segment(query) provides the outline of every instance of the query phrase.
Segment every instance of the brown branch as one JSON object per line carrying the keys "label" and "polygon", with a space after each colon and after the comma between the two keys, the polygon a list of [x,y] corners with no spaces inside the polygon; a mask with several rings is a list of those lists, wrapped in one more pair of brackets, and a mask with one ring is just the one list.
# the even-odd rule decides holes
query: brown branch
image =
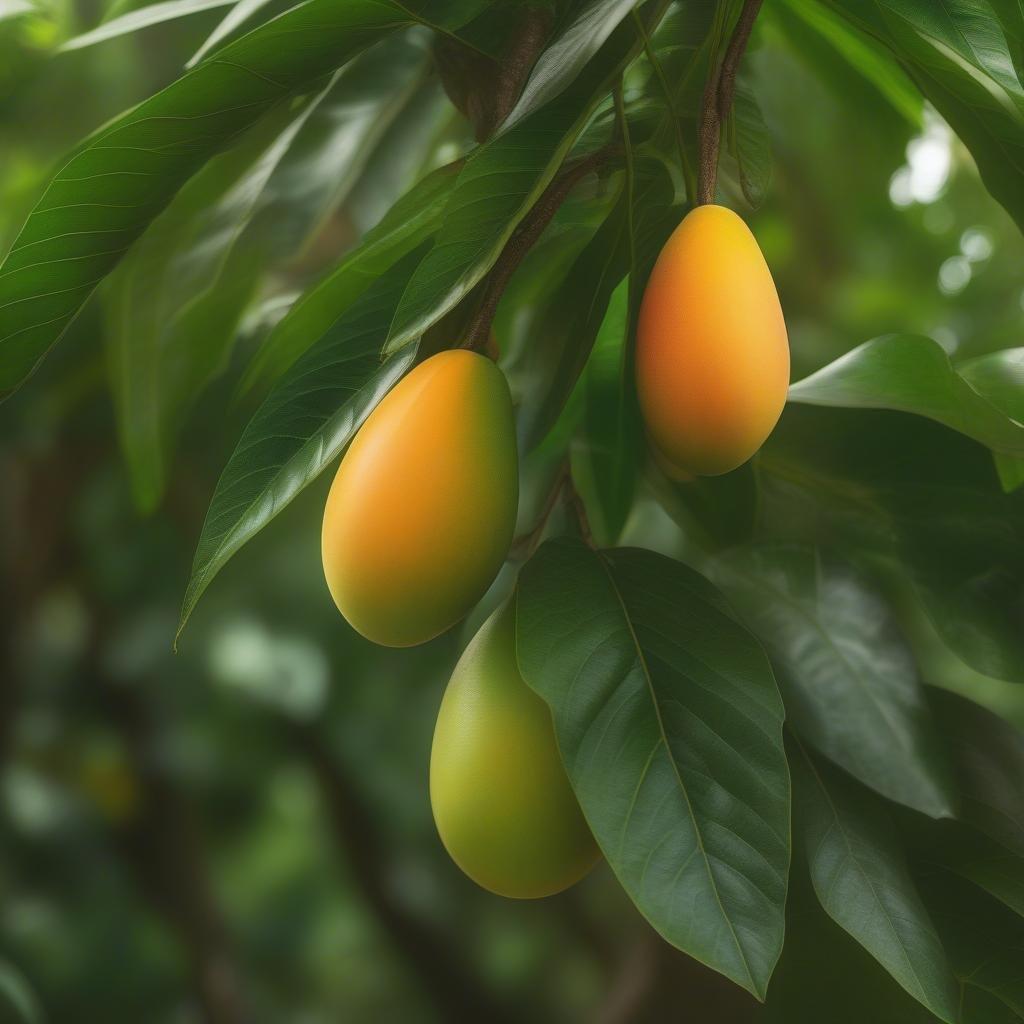
{"label": "brown branch", "polygon": [[530,531],[514,540],[510,550],[510,556],[515,559],[528,560],[537,548],[551,514],[556,506],[570,475],[570,465],[567,457],[558,468],[535,525]]}
{"label": "brown branch", "polygon": [[746,0],[721,63],[717,64],[717,54],[712,54],[712,67],[703,93],[699,140],[699,166],[698,205],[714,203],[722,123],[727,119],[732,106],[737,71],[763,0]]}
{"label": "brown branch", "polygon": [[593,533],[582,497],[577,490],[570,474],[567,479],[565,484],[568,501],[576,517],[581,536],[587,545],[592,548],[596,547],[595,539]]}
{"label": "brown branch", "polygon": [[581,159],[555,178],[520,223],[503,249],[486,280],[481,301],[466,331],[461,347],[480,350],[489,337],[491,326],[501,298],[512,276],[528,252],[537,241],[573,188],[588,175],[603,166],[620,148],[610,144]]}
{"label": "brown branch", "polygon": [[484,1021],[506,1024],[529,1018],[497,1001],[479,982],[472,970],[459,959],[445,936],[401,904],[389,890],[385,873],[386,858],[372,817],[363,800],[314,727],[289,720],[289,728],[298,749],[310,765],[321,791],[336,841],[343,852],[359,890],[397,950],[434,1003],[443,1021]]}

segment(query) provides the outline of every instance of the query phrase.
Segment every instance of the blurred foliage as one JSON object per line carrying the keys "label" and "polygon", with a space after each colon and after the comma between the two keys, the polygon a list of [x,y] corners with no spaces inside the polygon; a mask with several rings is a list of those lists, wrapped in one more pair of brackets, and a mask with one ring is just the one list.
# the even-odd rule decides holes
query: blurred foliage
{"label": "blurred foliage", "polygon": [[[473,128],[444,97],[432,61],[418,77],[397,75],[384,113],[344,130],[338,108],[323,108],[338,174],[295,160],[310,191],[307,215],[284,221],[273,189],[245,192],[253,168],[238,153],[264,154],[291,125],[260,124],[181,192],[162,222],[185,254],[159,271],[192,295],[196,237],[180,214],[205,184],[220,200],[241,182],[249,203],[223,251],[272,251],[257,272],[238,259],[238,289],[185,332],[211,359],[158,438],[139,435],[118,352],[137,352],[141,328],[112,329],[112,295],[133,269],[124,263],[103,301],[92,300],[30,383],[0,407],[0,543],[4,614],[0,627],[0,1020],[102,1022],[582,1020],[675,1021],[685,1006],[714,1021],[753,1020],[754,1001],[657,941],[604,864],[572,892],[538,903],[502,902],[475,888],[444,855],[430,819],[426,764],[440,694],[470,625],[414,651],[378,650],[357,637],[337,615],[322,578],[318,538],[327,478],[320,477],[224,568],[174,654],[170,644],[213,487],[267,388],[238,389],[241,375],[296,296],[328,274],[415,180],[472,152]],[[721,182],[726,202],[745,213],[773,271],[789,326],[795,381],[881,334],[924,335],[938,342],[956,365],[1022,343],[1024,237],[983,186],[968,150],[875,38],[845,34],[832,7],[782,1],[765,5],[748,56]],[[972,699],[1024,729],[1021,669],[1022,492],[1001,495],[989,451],[944,426],[897,411],[789,408],[776,437],[751,467],[686,489],[639,463],[600,529],[625,540],[699,564],[761,536],[829,546],[880,582],[894,614],[884,636],[913,651],[913,678]],[[656,90],[659,60],[689,145],[704,68],[710,4],[683,3],[626,77],[622,100],[634,141],[658,159],[593,177],[571,195],[513,279],[495,320],[503,358],[534,452],[525,460],[520,530],[532,527],[570,436],[585,499],[599,502],[586,470],[615,458],[578,442],[580,424],[608,425],[593,405],[617,363],[630,297],[602,279],[611,314],[566,305],[595,287],[606,235],[647,172],[683,193],[685,170]],[[215,7],[76,50],[60,50],[68,40],[133,10],[130,1],[0,0],[0,250],[5,252],[64,155],[98,126],[174,81],[227,13]],[[819,909],[798,864],[786,918],[807,924],[784,952],[762,1020],[933,1020]],[[568,144],[585,154],[610,139],[617,117],[608,101]],[[165,383],[167,338],[182,330],[180,319],[150,325],[151,375]],[[131,455],[144,447],[160,459],[159,483],[140,482]],[[589,339],[581,361],[554,334],[568,327]],[[250,28],[286,8],[243,2]],[[1020,929],[994,905],[991,912],[1012,951]],[[555,34],[581,4],[547,4]],[[470,37],[484,51],[499,30],[477,23]],[[407,61],[423,41],[413,33],[389,59]],[[979,1021],[984,1018],[992,992],[976,990]],[[512,585],[506,571],[484,605]],[[350,158],[342,143],[362,126]],[[164,412],[140,400],[142,419]],[[769,181],[761,117],[771,144]]]}

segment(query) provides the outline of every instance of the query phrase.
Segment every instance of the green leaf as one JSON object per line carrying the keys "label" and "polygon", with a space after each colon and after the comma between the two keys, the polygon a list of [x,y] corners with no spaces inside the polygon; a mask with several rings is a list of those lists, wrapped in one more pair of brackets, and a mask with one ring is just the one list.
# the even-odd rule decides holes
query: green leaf
{"label": "green leaf", "polygon": [[[88,296],[191,175],[284,97],[303,90],[387,34],[418,19],[397,0],[308,0],[222,49],[217,59],[203,62],[174,83],[95,133],[73,153],[49,184],[0,268],[0,309],[4,315],[0,333],[0,397],[20,386],[78,313]],[[452,4],[430,4],[431,16],[445,24],[453,6],[462,17],[485,5],[485,0],[452,0]]]}
{"label": "green leaf", "polygon": [[[996,352],[970,360],[959,365],[956,370],[974,389],[984,396],[998,409],[1017,422],[1024,423],[1024,348],[1014,348]],[[1024,484],[1024,459],[995,452],[993,457],[1004,491],[1011,492]]]}
{"label": "green leaf", "polygon": [[[464,298],[496,261],[518,223],[532,207],[552,178],[601,99],[643,46],[633,26],[627,23],[620,25],[569,88],[552,101],[515,124],[512,128],[475,150],[462,170],[445,212],[445,223],[431,251],[415,274],[399,308],[385,350],[390,353],[415,340]],[[660,0],[652,6],[657,18],[666,4]]]}
{"label": "green leaf", "polygon": [[1012,455],[1024,455],[1024,425],[1011,418],[994,403],[980,394],[953,366],[941,346],[928,338],[909,335],[890,335],[865,343],[790,387],[789,401],[809,404],[853,408],[889,409],[925,416],[962,433],[997,451]]}
{"label": "green leaf", "polygon": [[397,261],[431,237],[441,224],[445,207],[454,186],[459,164],[452,164],[435,171],[417,184],[391,208],[378,225],[368,232],[357,247],[345,256],[329,274],[300,298],[271,333],[246,370],[239,390],[243,390],[275,380],[355,302],[368,286]]}
{"label": "green leaf", "polygon": [[208,10],[233,4],[236,0],[162,0],[129,12],[102,24],[94,29],[67,40],[57,49],[64,51],[80,49],[157,24]]}
{"label": "green leaf", "polygon": [[201,46],[185,65],[187,69],[192,68],[209,53],[269,4],[273,0],[235,0],[234,4],[231,9]]}
{"label": "green leaf", "polygon": [[411,365],[417,350],[413,345],[381,365],[379,355],[396,304],[422,254],[415,251],[384,275],[298,360],[272,390],[247,427],[219,479],[199,541],[178,627],[179,636],[199,597],[231,556],[260,530],[341,453],[372,409]]}
{"label": "green leaf", "polygon": [[958,875],[982,889],[1020,916],[1024,918],[1024,856],[1014,853],[980,832],[968,827],[948,822],[937,823],[948,827],[925,833],[931,841],[920,851],[922,858]]}
{"label": "green leaf", "polygon": [[815,892],[828,915],[863,946],[892,975],[907,992],[943,1020],[954,1024],[958,1020],[956,983],[946,959],[942,943],[914,885],[890,821],[877,799],[826,765],[817,764],[797,742],[795,756],[791,758],[797,818]]}
{"label": "green leaf", "polygon": [[889,51],[872,38],[855,30],[839,15],[823,4],[809,4],[802,0],[783,0],[785,20],[783,24],[788,28],[794,15],[807,24],[827,42],[831,51],[841,57],[855,70],[869,80],[883,97],[914,127],[920,127],[922,120],[922,104],[920,93]]}
{"label": "green leaf", "polygon": [[968,700],[947,691],[933,690],[932,701],[939,721],[949,740],[954,759],[961,796],[960,818],[1019,856],[1024,854],[1024,734],[991,712]]}
{"label": "green leaf", "polygon": [[561,752],[580,805],[608,861],[634,903],[667,940],[762,999],[782,946],[789,857],[789,779],[782,739],[783,707],[767,660],[757,642],[735,621],[719,594],[701,575],[667,558],[635,548],[596,553],[578,541],[562,539],[545,543],[520,573],[517,610],[517,654],[525,680],[551,705]]}
{"label": "green leaf", "polygon": [[1010,41],[988,0],[943,0],[942,4],[923,0],[896,0],[867,4],[859,0],[829,0],[830,5],[857,27],[889,47],[919,88],[970,149],[986,187],[1020,225],[1024,226],[1024,89],[1013,61]]}
{"label": "green leaf", "polygon": [[598,52],[614,30],[633,10],[636,0],[592,0],[587,3],[555,41],[547,47],[537,60],[517,102],[498,130],[504,132],[555,98],[569,86]]}
{"label": "green leaf", "polygon": [[989,453],[973,441],[925,419],[887,412],[815,408],[791,404],[758,459],[762,526],[769,535],[846,546],[913,587],[945,644],[969,665],[986,675],[1015,682],[1024,681],[1024,637],[1020,611],[1024,597],[1024,494],[1003,495],[996,485]]}
{"label": "green leaf", "polygon": [[772,157],[770,136],[753,89],[741,76],[737,82],[731,119],[731,149],[737,161],[740,185],[744,196],[753,209],[757,209],[764,201],[770,182],[772,171]]}
{"label": "green leaf", "polygon": [[711,566],[715,578],[768,649],[780,683],[791,723],[802,738],[865,784],[889,798],[935,817],[952,815],[956,803],[947,758],[917,675],[913,658],[884,601],[853,567],[824,558],[817,549],[792,545],[767,545],[734,550],[719,557]]}
{"label": "green leaf", "polygon": [[960,1024],[1004,1024],[1024,1020],[1024,974],[1020,971],[1024,958],[1024,922],[997,904],[978,894],[976,889],[943,873],[938,874],[921,872],[920,882],[924,898],[935,921],[959,982]]}

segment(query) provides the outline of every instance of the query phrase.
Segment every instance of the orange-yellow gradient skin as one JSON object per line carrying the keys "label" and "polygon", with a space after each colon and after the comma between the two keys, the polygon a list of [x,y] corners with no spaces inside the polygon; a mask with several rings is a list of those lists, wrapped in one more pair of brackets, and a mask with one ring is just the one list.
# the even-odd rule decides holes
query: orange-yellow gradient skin
{"label": "orange-yellow gradient skin", "polygon": [[545,702],[529,688],[517,670],[514,649],[514,607],[510,602],[488,618],[461,656],[444,695],[435,730],[430,762],[430,793],[434,817],[442,842],[457,865],[473,880],[487,890],[510,898],[537,898],[560,892],[582,878],[599,859],[599,852],[572,791],[558,752],[551,714]]}
{"label": "orange-yellow gradient skin", "polygon": [[659,256],[645,290],[638,319],[636,365],[638,395],[649,438],[662,457],[683,474],[716,475],[730,471],[749,459],[768,437],[781,414],[788,390],[790,365],[787,331],[773,279],[755,238],[740,217],[724,207],[703,204],[690,212],[672,234]]}
{"label": "orange-yellow gradient skin", "polygon": [[367,418],[342,461],[326,502],[322,536],[322,555],[327,584],[339,609],[354,628],[373,642],[390,646],[410,646],[432,639],[463,617],[483,594],[502,565],[513,536],[518,498],[518,470],[512,405],[506,378],[492,361],[469,350],[451,350],[430,357],[401,380]]}

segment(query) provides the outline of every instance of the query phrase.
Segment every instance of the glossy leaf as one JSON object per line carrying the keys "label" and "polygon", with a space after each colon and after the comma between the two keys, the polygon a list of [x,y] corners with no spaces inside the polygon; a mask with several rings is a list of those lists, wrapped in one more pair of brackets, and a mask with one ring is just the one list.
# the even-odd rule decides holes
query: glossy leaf
{"label": "glossy leaf", "polygon": [[160,2],[149,4],[106,22],[63,43],[59,49],[64,51],[80,49],[157,24],[208,10],[233,4],[236,0],[160,0]]}
{"label": "glossy leaf", "polygon": [[554,42],[547,47],[537,60],[516,104],[500,127],[499,132],[507,130],[557,96],[572,83],[588,63],[598,52],[619,23],[629,16],[637,0],[589,0]]}
{"label": "glossy leaf", "polygon": [[[1012,348],[979,357],[958,365],[957,370],[970,385],[1004,413],[1019,423],[1024,423],[1024,348]],[[994,452],[993,457],[1004,490],[1009,493],[1024,484],[1024,458]]]}
{"label": "glossy leaf", "polygon": [[521,571],[517,607],[517,654],[525,679],[551,706],[563,759],[585,815],[611,867],[638,908],[667,940],[762,998],[782,945],[789,856],[789,778],[782,742],[782,706],[769,665],[759,645],[731,615],[719,593],[695,571],[656,554],[632,548],[596,553],[577,540],[548,541]]}
{"label": "glossy leaf", "polygon": [[453,164],[439,169],[415,185],[332,271],[298,300],[269,336],[248,367],[241,385],[243,389],[276,379],[353,304],[373,281],[400,259],[432,236],[441,224],[445,207],[455,183],[459,165]]}
{"label": "glossy leaf", "polygon": [[[478,148],[465,163],[445,212],[445,223],[432,249],[413,278],[399,308],[385,349],[390,353],[415,340],[460,302],[493,265],[515,228],[546,188],[595,108],[643,45],[632,24],[621,24],[567,90],[493,140]],[[659,0],[653,7],[657,17],[666,5]]]}
{"label": "glossy leaf", "polygon": [[273,0],[236,0],[231,9],[224,17],[207,39],[186,64],[186,68],[191,68],[206,56],[210,52],[227,39],[252,18],[270,4]]}
{"label": "glossy leaf", "polygon": [[199,541],[178,627],[179,635],[200,596],[229,558],[261,529],[341,453],[368,414],[415,360],[415,345],[381,364],[379,353],[398,299],[422,253],[413,253],[377,281],[318,342],[303,355],[272,390],[247,427],[218,482]]}
{"label": "glossy leaf", "polygon": [[[284,97],[303,90],[390,32],[416,21],[416,15],[395,0],[352,0],[341,5],[331,0],[309,0],[225,47],[216,61],[205,62],[93,135],[74,152],[50,182],[0,268],[0,397],[19,386],[75,317],[90,294],[191,175]],[[454,0],[449,4],[429,5],[434,21],[457,20],[484,6],[484,0]]]}
{"label": "glossy leaf", "polygon": [[863,344],[830,364],[791,386],[788,399],[793,402],[854,408],[890,409],[929,417],[998,451],[1013,455],[1024,455],[1024,425],[1010,417],[993,402],[983,396],[956,371],[942,347],[928,338],[908,335],[890,335]]}
{"label": "glossy leaf", "polygon": [[1010,41],[989,0],[944,0],[939,4],[920,0],[892,0],[864,5],[860,0],[829,0],[830,6],[856,26],[889,48],[925,95],[969,148],[988,190],[1022,226],[1024,222],[1024,86],[1013,60]]}
{"label": "glossy leaf", "polygon": [[891,799],[935,817],[953,814],[955,797],[946,754],[920,684],[911,652],[900,634],[886,604],[862,576],[845,564],[827,560],[814,548],[775,545],[733,550],[714,562],[713,575],[770,652],[792,724],[801,737],[862,782]]}
{"label": "glossy leaf", "polygon": [[893,828],[879,800],[830,767],[818,763],[797,743],[791,760],[797,816],[814,889],[825,911],[887,970],[907,992],[943,1020],[955,1024],[958,1018],[956,985],[940,939],[914,885]]}

